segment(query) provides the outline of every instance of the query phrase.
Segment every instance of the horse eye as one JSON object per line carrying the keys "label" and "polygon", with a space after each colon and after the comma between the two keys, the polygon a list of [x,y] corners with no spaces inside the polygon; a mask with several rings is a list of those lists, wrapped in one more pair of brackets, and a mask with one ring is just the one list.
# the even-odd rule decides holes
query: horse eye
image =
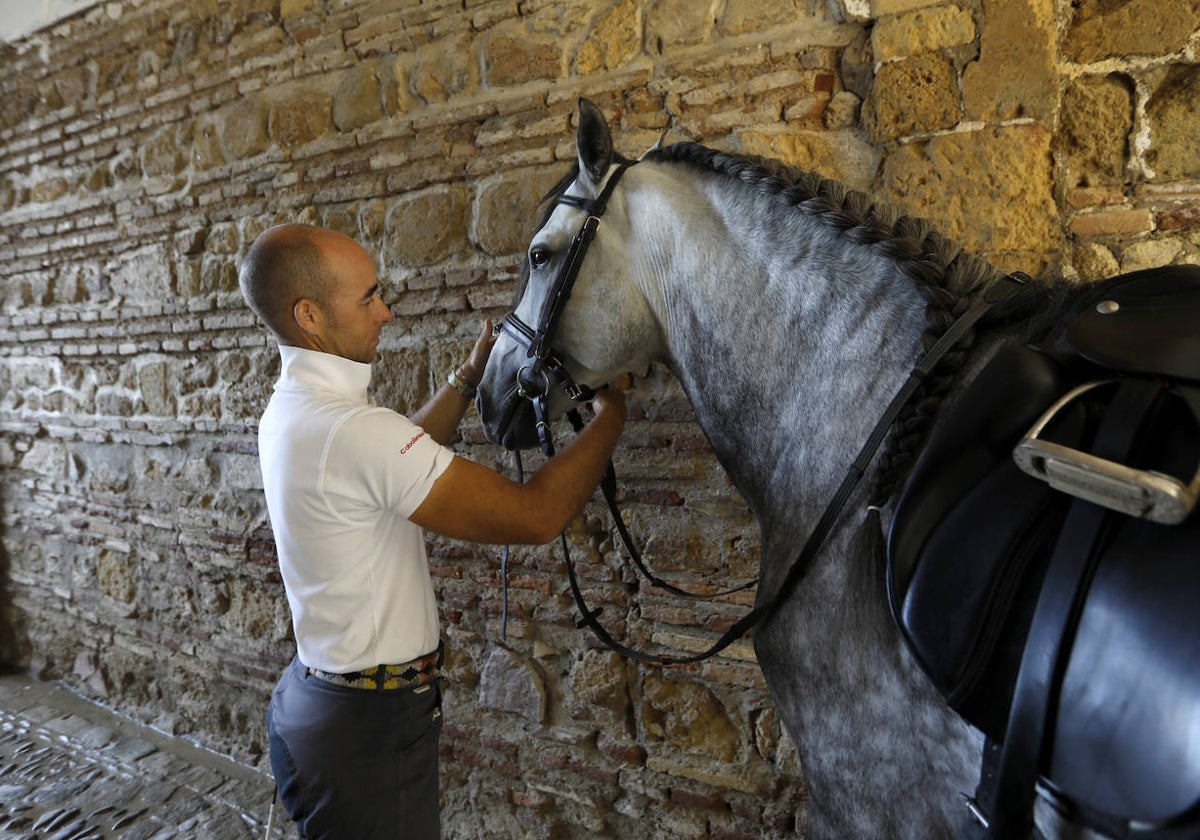
{"label": "horse eye", "polygon": [[529,256],[529,262],[532,268],[537,269],[544,268],[550,260],[550,252],[547,248],[538,246],[530,249]]}

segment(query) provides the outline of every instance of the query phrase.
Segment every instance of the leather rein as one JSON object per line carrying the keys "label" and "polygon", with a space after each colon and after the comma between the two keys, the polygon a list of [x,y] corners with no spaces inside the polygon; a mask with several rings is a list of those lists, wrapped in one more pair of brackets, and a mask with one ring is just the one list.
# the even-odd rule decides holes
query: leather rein
{"label": "leather rein", "polygon": [[[969,306],[922,356],[879,419],[772,598],[760,602],[730,628],[709,648],[693,655],[671,656],[634,650],[615,640],[597,619],[604,608],[589,609],[583,596],[565,534],[559,535],[570,587],[581,617],[576,626],[588,628],[602,643],[622,656],[635,661],[663,665],[679,665],[699,662],[719,653],[759,623],[769,618],[791,595],[798,583],[804,578],[898,415],[934,368],[980,318],[1011,289],[996,283]],[[590,400],[595,390],[576,381],[550,347],[584,259],[613,192],[626,170],[637,162],[620,162],[596,200],[562,194],[554,201],[582,209],[589,215],[575,236],[543,306],[536,330],[512,312],[497,327],[527,349],[531,362],[517,372],[518,395],[532,402],[540,446],[547,457],[554,456],[554,446],[547,418],[552,373],[570,400],[580,403]],[[757,586],[758,578],[716,594],[690,592],[660,579],[647,568],[631,537],[616,502],[616,476],[611,460],[600,486],[626,550],[641,573],[654,586],[681,597],[710,600]],[[503,624],[507,621],[507,548],[501,573],[505,583]],[[584,423],[574,408],[566,415],[577,433]],[[1004,278],[1018,284],[1025,281],[1016,274]]]}

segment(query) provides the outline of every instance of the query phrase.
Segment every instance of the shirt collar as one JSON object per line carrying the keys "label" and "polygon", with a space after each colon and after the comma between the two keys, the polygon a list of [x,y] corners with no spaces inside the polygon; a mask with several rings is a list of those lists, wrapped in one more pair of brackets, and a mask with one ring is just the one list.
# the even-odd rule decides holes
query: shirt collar
{"label": "shirt collar", "polygon": [[289,384],[296,384],[304,387],[330,391],[340,396],[362,402],[369,402],[367,393],[372,373],[371,365],[354,361],[337,355],[288,345],[279,345],[282,364],[281,374],[276,389]]}

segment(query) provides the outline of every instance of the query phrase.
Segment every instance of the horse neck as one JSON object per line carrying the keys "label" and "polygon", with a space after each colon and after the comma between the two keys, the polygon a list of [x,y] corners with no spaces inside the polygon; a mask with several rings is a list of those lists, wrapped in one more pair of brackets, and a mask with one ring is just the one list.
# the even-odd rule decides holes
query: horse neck
{"label": "horse neck", "polygon": [[[631,219],[632,229],[655,225],[657,250],[643,261],[657,268],[644,291],[664,329],[667,361],[688,394],[700,424],[728,474],[756,514],[767,537],[782,523],[810,522],[817,507],[841,479],[854,455],[917,357],[925,305],[910,281],[901,276],[892,262],[850,242],[815,221],[715,176],[701,176],[682,185],[676,181],[662,190],[644,219]],[[631,207],[650,206],[646,201],[630,201]]]}

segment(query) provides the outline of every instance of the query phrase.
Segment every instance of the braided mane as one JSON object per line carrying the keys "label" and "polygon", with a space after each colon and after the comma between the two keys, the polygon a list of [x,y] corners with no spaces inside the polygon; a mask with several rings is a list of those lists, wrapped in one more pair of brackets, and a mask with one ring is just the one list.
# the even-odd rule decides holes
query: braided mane
{"label": "braided mane", "polygon": [[[969,306],[975,297],[1006,276],[982,258],[965,253],[959,246],[936,231],[927,220],[906,215],[862,192],[855,191],[838,182],[765,158],[729,154],[686,141],[650,152],[645,159],[658,162],[685,163],[733,178],[837,231],[840,235],[894,261],[899,272],[908,277],[926,301],[926,327],[921,340],[927,350]],[[895,423],[886,448],[880,458],[881,472],[871,502],[880,505],[893,493],[919,451],[977,336],[973,328],[943,360]],[[1052,298],[1062,299],[1064,284],[1029,283],[993,309],[981,324],[1025,320],[1038,313],[1057,312],[1060,306],[1048,305]]]}

